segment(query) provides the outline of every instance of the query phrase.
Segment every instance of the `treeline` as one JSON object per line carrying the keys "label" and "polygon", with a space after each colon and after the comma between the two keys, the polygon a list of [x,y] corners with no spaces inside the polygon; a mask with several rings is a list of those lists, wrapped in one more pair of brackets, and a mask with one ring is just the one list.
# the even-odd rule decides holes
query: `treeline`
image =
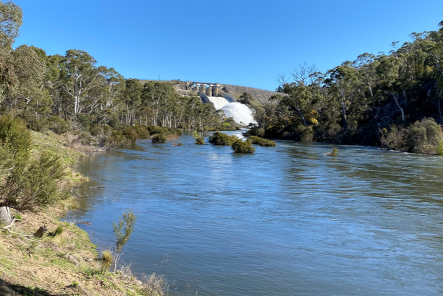
{"label": "treeline", "polygon": [[119,130],[128,126],[147,125],[186,129],[214,129],[223,124],[222,119],[211,104],[202,104],[198,96],[181,96],[175,93],[173,83],[151,81],[142,85],[138,79],[126,79],[113,68],[98,66],[95,59],[85,51],[77,50],[69,50],[63,55],[47,55],[44,50],[33,46],[22,45],[14,50],[12,46],[19,33],[19,29],[22,23],[22,9],[12,2],[0,3],[0,115],[8,114],[23,119],[29,128],[36,131],[52,130],[58,133],[63,133],[69,130],[82,130],[88,132],[99,127],[106,130],[110,128]]}
{"label": "treeline", "polygon": [[258,124],[249,134],[273,138],[294,139],[306,142],[323,141],[345,144],[352,143],[367,145],[380,145],[387,148],[417,152],[436,153],[442,141],[441,131],[443,88],[443,22],[440,22],[438,31],[431,31],[411,34],[412,41],[399,46],[397,41],[392,44],[393,50],[388,54],[375,55],[366,53],[361,55],[354,61],[347,61],[325,73],[318,72],[314,66],[300,65],[289,80],[282,74],[278,77],[280,85],[277,90],[282,94],[273,97],[274,102],[256,110],[255,118]]}

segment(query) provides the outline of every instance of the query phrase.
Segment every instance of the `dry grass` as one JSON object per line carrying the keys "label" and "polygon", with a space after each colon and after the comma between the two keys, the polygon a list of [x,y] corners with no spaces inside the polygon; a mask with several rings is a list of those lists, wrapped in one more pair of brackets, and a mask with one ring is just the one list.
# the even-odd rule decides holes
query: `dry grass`
{"label": "dry grass", "polygon": [[[57,208],[51,208],[37,214],[36,213],[11,211],[23,217],[23,221],[14,223],[11,233],[5,231],[0,234],[0,277],[4,282],[0,282],[0,295],[14,295],[13,292],[22,291],[32,295],[30,291],[40,291],[34,295],[77,295],[87,291],[88,295],[141,295],[145,289],[144,285],[133,276],[129,276],[130,270],[124,272],[112,273],[102,270],[102,263],[97,258],[96,246],[90,242],[87,233],[71,223],[63,222],[64,231],[55,237],[46,233],[40,240],[31,236],[41,225],[45,225],[49,229],[54,229],[61,225],[57,218],[64,210]],[[110,257],[104,254],[107,263],[112,262],[112,252]]]}
{"label": "dry grass", "polygon": [[143,279],[144,288],[143,289],[143,295],[150,296],[160,296],[167,295],[169,288],[169,287],[163,275],[158,275],[154,273],[149,276],[145,276]]}
{"label": "dry grass", "polygon": [[[11,228],[12,233],[5,230],[0,231],[0,295],[79,295],[102,296],[145,295],[146,286],[132,275],[129,268],[123,272],[111,273],[102,269],[102,260],[98,259],[97,247],[91,243],[88,234],[73,223],[60,222],[60,217],[64,216],[67,210],[75,208],[77,204],[76,198],[72,197],[54,207],[42,209],[39,213],[21,212],[11,209],[11,215],[18,215],[23,218],[20,222],[16,222]],[[34,154],[38,154],[42,149],[46,149],[61,157],[64,163],[68,166],[75,164],[85,154],[69,148],[69,135],[60,136],[50,132],[46,133],[33,133]],[[79,174],[69,169],[71,178],[60,185],[67,186],[86,180]],[[44,224],[49,231],[40,238],[36,238],[32,236],[38,228]],[[112,252],[111,256],[103,254],[107,263],[112,262]],[[148,294],[152,295],[164,295],[162,294]]]}
{"label": "dry grass", "polygon": [[104,272],[108,271],[114,259],[112,252],[109,250],[104,250],[102,253],[102,259],[101,268],[102,272]]}

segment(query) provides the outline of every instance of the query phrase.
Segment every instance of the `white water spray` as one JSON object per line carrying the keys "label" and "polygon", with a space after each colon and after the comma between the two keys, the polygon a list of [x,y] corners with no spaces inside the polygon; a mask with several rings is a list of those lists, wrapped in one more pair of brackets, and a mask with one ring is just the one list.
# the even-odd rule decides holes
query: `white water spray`
{"label": "white water spray", "polygon": [[251,123],[255,123],[253,117],[252,112],[246,105],[237,102],[233,103],[229,98],[217,97],[208,97],[209,101],[214,104],[216,110],[223,110],[225,114],[226,118],[233,117],[234,121],[239,124],[245,125],[249,125]]}
{"label": "white water spray", "polygon": [[226,105],[232,102],[231,100],[223,97],[208,97],[209,101],[214,104],[214,105],[216,109],[217,110],[221,109]]}

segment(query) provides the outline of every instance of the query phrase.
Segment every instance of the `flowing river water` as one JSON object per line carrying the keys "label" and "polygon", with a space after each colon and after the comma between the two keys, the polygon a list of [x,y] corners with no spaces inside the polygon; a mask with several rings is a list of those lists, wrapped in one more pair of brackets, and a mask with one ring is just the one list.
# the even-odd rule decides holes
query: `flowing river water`
{"label": "flowing river water", "polygon": [[137,275],[153,273],[164,274],[170,286],[169,295],[435,295],[443,293],[443,157],[384,151],[373,147],[351,146],[338,146],[338,157],[323,156],[334,146],[321,144],[308,145],[290,141],[277,141],[277,147],[257,147],[254,155],[237,155],[228,146],[196,145],[190,134],[184,134],[179,141],[184,145],[152,144],[150,140],[143,141],[121,150],[97,155],[83,161],[77,169],[91,179],[76,211],[69,213],[68,219],[91,222],[92,226],[81,225],[101,249],[114,246],[112,224],[127,208],[131,208],[138,217],[133,234],[124,249],[122,260],[127,264],[131,263],[133,272]]}

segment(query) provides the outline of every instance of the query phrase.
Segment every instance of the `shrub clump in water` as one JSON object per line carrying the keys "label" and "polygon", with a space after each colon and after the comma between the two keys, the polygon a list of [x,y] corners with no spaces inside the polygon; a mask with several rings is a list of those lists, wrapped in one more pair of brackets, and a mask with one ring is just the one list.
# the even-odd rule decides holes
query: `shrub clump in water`
{"label": "shrub clump in water", "polygon": [[252,144],[260,145],[261,146],[276,147],[276,142],[271,140],[265,139],[256,136],[252,136],[249,138],[252,142]]}
{"label": "shrub clump in water", "polygon": [[152,143],[166,143],[166,141],[167,139],[165,134],[161,133],[158,133],[154,135],[152,139]]}
{"label": "shrub clump in water", "polygon": [[203,145],[205,144],[204,139],[203,137],[200,137],[196,138],[195,144],[199,145]]}
{"label": "shrub clump in water", "polygon": [[209,142],[215,145],[222,145],[229,146],[233,144],[238,139],[235,135],[229,136],[227,134],[218,132],[216,132],[211,136],[209,138]]}
{"label": "shrub clump in water", "polygon": [[255,152],[255,148],[252,145],[252,141],[249,139],[244,142],[239,139],[232,144],[231,148],[233,149],[235,153],[250,154],[254,152]]}

